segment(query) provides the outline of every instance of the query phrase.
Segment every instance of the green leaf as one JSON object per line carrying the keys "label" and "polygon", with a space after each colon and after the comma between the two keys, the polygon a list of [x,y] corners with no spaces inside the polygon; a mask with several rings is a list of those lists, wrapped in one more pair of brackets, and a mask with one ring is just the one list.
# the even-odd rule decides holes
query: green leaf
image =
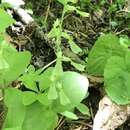
{"label": "green leaf", "polygon": [[89,13],[84,12],[77,9],[76,12],[82,16],[85,17],[89,17]]}
{"label": "green leaf", "polygon": [[[15,129],[17,127],[21,127],[22,124],[24,120],[25,114],[25,107],[22,102],[22,92],[16,89],[12,88],[9,88],[5,90],[5,98],[4,100],[5,104],[8,108],[8,112],[5,120],[4,127],[5,128],[13,128]],[[14,117],[16,118],[13,118]]]}
{"label": "green leaf", "polygon": [[15,22],[11,17],[8,13],[7,15],[7,11],[6,13],[3,9],[0,9],[0,32],[5,32],[5,29],[10,25]]}
{"label": "green leaf", "polygon": [[8,63],[10,67],[3,72],[2,71],[2,76],[3,80],[7,81],[4,83],[8,84],[13,81],[17,79],[19,76],[25,72],[25,70],[30,62],[31,56],[31,54],[30,53],[25,51],[26,52],[17,52],[10,54],[10,52],[5,52],[3,55],[5,59]]}
{"label": "green leaf", "polygon": [[74,114],[74,113],[67,111],[63,112],[61,114],[68,118],[76,120],[78,119],[77,115]]}
{"label": "green leaf", "polygon": [[69,57],[63,56],[62,59],[63,57],[63,61],[68,62],[72,61],[71,60]]}
{"label": "green leaf", "polygon": [[79,46],[75,44],[73,40],[69,40],[69,44],[72,51],[73,52],[76,54],[80,53],[81,51],[82,53],[82,50]]}
{"label": "green leaf", "polygon": [[30,91],[30,93],[28,90],[27,92],[23,92],[23,96],[22,94],[23,98],[23,100],[22,100],[24,105],[27,106],[25,105],[30,105],[31,104],[37,100],[37,95],[39,95],[35,93]]}
{"label": "green leaf", "polygon": [[71,103],[69,99],[64,92],[62,88],[61,87],[59,94],[60,102],[62,105],[66,105],[70,103]]}
{"label": "green leaf", "polygon": [[112,56],[119,56],[123,57],[124,56],[126,51],[127,51],[129,50],[121,45],[120,44],[119,38],[112,34],[107,34],[105,35],[104,35],[98,38],[98,39],[91,50],[88,57],[87,70],[89,74],[97,76],[103,76],[104,70],[105,65],[106,65],[108,59]]}
{"label": "green leaf", "polygon": [[22,130],[54,130],[54,129],[56,126],[58,119],[57,114],[53,112],[53,111],[49,109],[45,109],[42,104],[38,103],[40,102],[36,102],[31,105],[27,107],[26,112],[27,110],[26,115],[22,126]]}
{"label": "green leaf", "polygon": [[29,65],[28,70],[28,72],[30,72],[34,73],[35,71],[35,67],[33,65]]}
{"label": "green leaf", "polygon": [[35,71],[34,73],[32,72],[28,73],[26,73],[21,77],[19,78],[20,82],[21,80],[24,86],[25,84],[25,87],[34,91],[38,92],[37,86],[36,83],[38,81],[38,77],[39,77],[36,73],[35,75]]}
{"label": "green leaf", "polygon": [[44,71],[39,77],[39,87],[41,91],[45,90],[45,89],[49,88],[52,83],[51,77],[54,69],[53,67],[50,67]]}
{"label": "green leaf", "polygon": [[67,0],[58,0],[61,4],[66,5],[67,4]]}
{"label": "green leaf", "polygon": [[84,65],[76,63],[72,61],[71,60],[71,65],[73,65],[76,69],[80,71],[84,71],[85,67]]}
{"label": "green leaf", "polygon": [[74,4],[78,2],[78,0],[58,0],[59,2],[65,6],[68,2],[74,3]]}
{"label": "green leaf", "polygon": [[57,18],[53,25],[53,27],[49,33],[48,36],[50,38],[59,37],[61,34],[60,24],[60,20],[58,19]]}
{"label": "green leaf", "polygon": [[12,128],[5,128],[1,130],[22,130],[22,128],[20,127],[14,127]]}
{"label": "green leaf", "polygon": [[68,40],[68,42],[72,51],[76,54],[77,54],[83,51],[82,50],[78,45],[75,45],[77,44],[73,41],[73,37],[71,36],[66,32],[62,32],[62,37],[63,37]]}
{"label": "green leaf", "polygon": [[9,69],[9,65],[2,55],[1,53],[0,56],[0,70],[3,70],[4,72],[4,69]]}
{"label": "green leaf", "polygon": [[58,98],[58,96],[55,84],[52,84],[49,89],[48,94],[48,99],[53,100]]}
{"label": "green leaf", "polygon": [[64,72],[62,77],[61,78],[62,84],[62,88],[65,94],[69,99],[72,105],[73,103],[75,106],[79,104],[85,97],[86,96],[89,84],[88,79],[84,76],[80,75],[80,74],[75,72],[67,71],[68,72]]}
{"label": "green leaf", "polygon": [[122,57],[116,56],[112,56],[108,61],[105,68],[104,73],[104,77],[105,89],[108,95],[112,100],[118,104],[125,105],[125,104],[129,104],[130,102],[130,79],[129,81],[130,77],[130,60],[129,62],[130,56],[130,52],[127,52],[124,58]]}
{"label": "green leaf", "polygon": [[77,106],[77,108],[82,114],[90,116],[89,108],[85,105],[81,103]]}
{"label": "green leaf", "polygon": [[65,7],[65,12],[71,12],[76,10],[76,7],[74,6],[72,6],[68,4],[66,4]]}
{"label": "green leaf", "polygon": [[38,94],[38,97],[37,98],[40,103],[46,106],[49,106],[52,102],[52,101],[48,99],[47,93],[41,93],[43,94]]}

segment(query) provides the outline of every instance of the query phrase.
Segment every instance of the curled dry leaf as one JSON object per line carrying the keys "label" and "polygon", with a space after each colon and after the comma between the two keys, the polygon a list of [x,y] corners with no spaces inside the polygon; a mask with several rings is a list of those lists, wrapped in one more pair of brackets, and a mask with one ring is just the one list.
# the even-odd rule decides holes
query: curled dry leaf
{"label": "curled dry leaf", "polygon": [[130,114],[130,106],[126,105],[123,106],[119,105],[118,105],[114,103],[106,96],[100,101],[99,105],[99,109],[94,119],[93,130],[114,130],[124,123],[127,119]]}

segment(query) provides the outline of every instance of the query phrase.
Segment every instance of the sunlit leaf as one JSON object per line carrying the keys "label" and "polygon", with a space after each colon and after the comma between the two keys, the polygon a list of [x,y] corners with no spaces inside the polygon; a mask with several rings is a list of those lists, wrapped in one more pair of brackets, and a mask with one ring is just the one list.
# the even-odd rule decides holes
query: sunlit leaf
{"label": "sunlit leaf", "polygon": [[[70,100],[72,104],[77,105],[84,99],[87,93],[89,83],[87,78],[84,76],[80,75],[80,74],[75,72],[67,71],[66,73],[65,71],[62,77],[62,87],[65,94],[69,99]],[[72,93],[73,91],[73,95]]]}
{"label": "sunlit leaf", "polygon": [[69,43],[71,50],[76,54],[80,53],[81,51],[82,53],[82,50],[76,43],[75,44],[73,40],[70,40]]}
{"label": "sunlit leaf", "polygon": [[63,112],[61,114],[68,118],[76,120],[78,119],[77,115],[74,114],[74,113],[67,111]]}
{"label": "sunlit leaf", "polygon": [[103,76],[104,70],[106,64],[108,59],[112,56],[119,56],[123,57],[125,54],[125,53],[128,49],[124,47],[121,44],[120,46],[120,42],[118,38],[118,37],[112,34],[105,34],[107,35],[100,36],[96,42],[95,43],[89,54],[87,64],[87,70],[89,74],[97,76]]}
{"label": "sunlit leaf", "polygon": [[81,103],[77,106],[77,108],[82,114],[90,116],[89,108],[85,105]]}
{"label": "sunlit leaf", "polygon": [[58,119],[57,114],[55,113],[50,109],[45,109],[42,104],[38,103],[40,102],[36,102],[31,105],[27,107],[26,111],[26,115],[24,119],[23,125],[22,126],[22,130],[54,130],[54,129],[56,126]]}
{"label": "sunlit leaf", "polygon": [[84,65],[71,61],[71,65],[73,65],[76,69],[80,71],[84,71],[85,67]]}
{"label": "sunlit leaf", "polygon": [[7,11],[6,13],[3,9],[0,9],[0,32],[5,32],[5,29],[10,25],[16,21],[12,20],[14,19],[12,18],[11,17],[8,13],[7,15]]}
{"label": "sunlit leaf", "polygon": [[124,104],[122,105],[129,104],[130,102],[130,79],[129,81],[130,77],[130,60],[129,62],[130,56],[130,52],[129,52],[123,57],[125,58],[117,56],[113,56],[110,58],[109,59],[107,63],[104,71],[104,75],[105,89],[108,95],[112,100],[118,104]]}
{"label": "sunlit leaf", "polygon": [[23,104],[26,105],[24,106],[29,105],[36,101],[37,97],[37,94],[33,92],[29,91],[31,92],[28,91],[27,92],[23,92],[23,96],[22,94],[23,97],[22,102],[23,100]]}
{"label": "sunlit leaf", "polygon": [[[9,88],[5,90],[5,100],[4,98],[5,103],[8,108],[8,111],[4,125],[4,128],[12,128],[21,127],[22,124],[24,120],[25,114],[25,107],[22,102],[22,92],[14,88]],[[11,118],[14,117],[16,118]]]}

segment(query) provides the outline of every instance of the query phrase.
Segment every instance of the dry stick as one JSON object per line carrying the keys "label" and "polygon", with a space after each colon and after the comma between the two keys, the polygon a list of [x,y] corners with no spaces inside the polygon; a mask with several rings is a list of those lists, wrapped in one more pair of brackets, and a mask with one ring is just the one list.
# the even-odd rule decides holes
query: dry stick
{"label": "dry stick", "polygon": [[75,123],[83,125],[87,127],[93,128],[91,127],[93,126],[89,124],[82,121],[72,121],[70,122]]}
{"label": "dry stick", "polygon": [[94,116],[93,111],[91,105],[91,103],[89,103],[90,107],[90,111],[92,119],[93,120],[94,120]]}
{"label": "dry stick", "polygon": [[56,129],[54,130],[59,130],[65,121],[64,117],[62,116],[59,121]]}
{"label": "dry stick", "polygon": [[46,13],[45,20],[44,20],[46,24],[46,22],[49,14],[50,6],[50,5],[52,1],[50,0],[49,1],[48,7]]}
{"label": "dry stick", "polygon": [[54,60],[48,64],[43,67],[43,70],[47,68],[51,65],[56,62],[56,59]]}
{"label": "dry stick", "polygon": [[115,34],[118,35],[126,31],[130,30],[130,28],[125,28],[125,29],[120,31]]}

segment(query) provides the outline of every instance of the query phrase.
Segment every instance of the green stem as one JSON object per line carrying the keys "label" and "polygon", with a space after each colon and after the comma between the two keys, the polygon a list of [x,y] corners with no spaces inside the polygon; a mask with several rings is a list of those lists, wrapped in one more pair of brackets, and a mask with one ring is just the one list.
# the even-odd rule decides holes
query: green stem
{"label": "green stem", "polygon": [[61,32],[59,36],[58,36],[56,41],[57,47],[56,53],[59,53],[56,55],[58,56],[56,57],[61,59],[62,55],[62,52],[60,47],[61,41],[62,34],[61,36],[62,32],[62,27],[65,14],[65,8],[64,6],[61,18],[60,27],[59,25],[60,29],[60,33]]}

